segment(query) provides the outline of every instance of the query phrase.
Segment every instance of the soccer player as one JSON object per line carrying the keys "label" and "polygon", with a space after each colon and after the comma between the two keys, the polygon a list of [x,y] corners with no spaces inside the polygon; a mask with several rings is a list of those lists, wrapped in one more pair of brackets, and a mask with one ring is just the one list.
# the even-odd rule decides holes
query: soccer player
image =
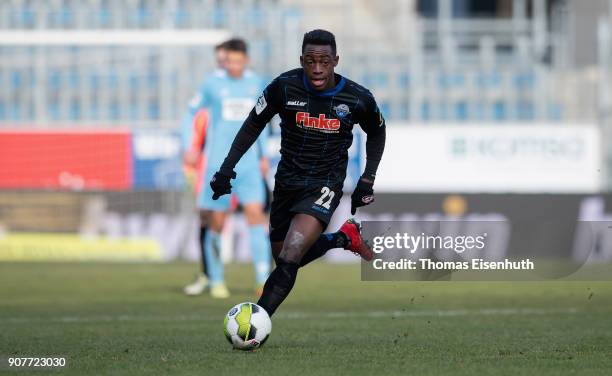
{"label": "soccer player", "polygon": [[345,222],[338,232],[322,234],[341,199],[353,126],[358,123],[367,135],[365,169],[351,197],[351,212],[374,201],[373,186],[377,169],[383,153],[386,135],[385,122],[372,94],[365,88],[333,71],[339,62],[334,34],[324,30],[314,30],[304,35],[300,60],[301,68],[292,70],[280,75],[269,84],[244,122],[219,170],[210,182],[215,200],[232,191],[231,179],[240,179],[240,171],[233,171],[275,113],[281,116],[281,159],[276,173],[270,221],[270,235],[276,266],[264,285],[264,291],[258,302],[271,316],[290,292],[296,280],[298,269],[323,255],[331,248],[342,248],[353,251],[369,262],[373,257],[373,252],[361,237],[359,224],[351,219]]}
{"label": "soccer player", "polygon": [[[205,162],[203,152],[205,143],[206,133],[209,121],[209,115],[207,109],[200,109],[194,115],[191,108],[184,117],[182,127],[184,154],[183,158],[185,167],[185,172],[189,180],[193,182],[194,190],[197,198],[200,194],[204,177]],[[185,286],[184,293],[191,296],[200,295],[208,288],[209,283],[207,266],[204,247],[207,230],[207,214],[204,210],[199,212],[200,221],[198,241],[200,248],[200,253],[201,269],[196,277],[195,281]],[[222,74],[225,68],[226,50],[223,42],[215,46],[215,57],[217,68],[215,74]],[[200,101],[198,93],[192,101],[196,104]]]}
{"label": "soccer player", "polygon": [[[205,80],[198,99],[191,109],[195,111],[201,108],[206,108],[210,116],[205,149],[207,167],[204,181],[209,182],[215,171],[220,168],[222,162],[245,118],[255,103],[255,99],[263,87],[263,82],[258,76],[246,68],[248,63],[247,46],[242,39],[232,39],[224,43],[226,54],[224,72],[218,72]],[[271,268],[271,252],[265,226],[266,218],[263,210],[265,197],[262,165],[266,165],[265,150],[266,137],[261,137],[256,147],[249,150],[238,164],[234,166],[241,176],[236,182],[235,194],[243,209],[249,228],[249,241],[255,267],[256,289],[262,290]],[[204,244],[207,263],[211,297],[224,298],[229,296],[229,292],[224,282],[224,267],[220,256],[221,246],[221,234],[227,213],[232,205],[229,195],[217,201],[212,199],[213,193],[207,184],[202,190],[198,203],[200,208],[208,212],[208,229]]]}

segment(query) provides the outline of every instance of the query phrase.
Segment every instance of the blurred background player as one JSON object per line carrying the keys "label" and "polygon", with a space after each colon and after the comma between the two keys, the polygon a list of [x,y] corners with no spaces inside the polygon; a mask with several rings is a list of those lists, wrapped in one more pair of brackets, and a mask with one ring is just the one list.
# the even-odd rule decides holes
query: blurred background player
{"label": "blurred background player", "polygon": [[[192,104],[191,111],[195,113],[204,107],[209,112],[209,123],[205,145],[206,165],[203,181],[208,182],[220,167],[226,154],[244,119],[255,104],[256,97],[263,87],[263,81],[251,71],[247,70],[248,58],[246,43],[240,39],[231,39],[223,44],[226,52],[225,71],[218,71],[206,78],[199,95]],[[255,269],[256,289],[259,293],[270,271],[271,261],[271,252],[265,227],[266,219],[264,212],[265,192],[263,177],[267,171],[267,160],[265,156],[266,137],[264,135],[254,147],[250,149],[236,169],[242,175],[236,182],[235,195],[242,206],[245,217],[249,226],[249,240]],[[227,196],[219,200],[212,200],[213,191],[206,184],[199,194],[198,207],[206,212],[208,231],[203,241],[211,296],[218,298],[229,297],[229,292],[224,282],[224,269],[221,257],[221,234],[227,214],[231,207],[231,197]]]}
{"label": "blurred background player", "polygon": [[[194,114],[190,109],[185,115],[182,124],[183,147],[185,151],[183,159],[185,172],[186,176],[192,187],[197,198],[201,190],[205,167],[204,148],[207,128],[209,121],[209,115],[207,109],[200,109]],[[184,287],[184,292],[188,295],[198,295],[203,293],[208,287],[209,282],[207,266],[204,248],[207,229],[207,215],[204,211],[200,210],[199,215],[200,227],[199,225],[198,242],[201,251],[200,255],[201,269],[193,282]],[[214,74],[222,74],[225,68],[226,50],[223,42],[215,46],[215,58],[217,68]],[[199,100],[199,94],[198,93],[193,100],[196,104]]]}

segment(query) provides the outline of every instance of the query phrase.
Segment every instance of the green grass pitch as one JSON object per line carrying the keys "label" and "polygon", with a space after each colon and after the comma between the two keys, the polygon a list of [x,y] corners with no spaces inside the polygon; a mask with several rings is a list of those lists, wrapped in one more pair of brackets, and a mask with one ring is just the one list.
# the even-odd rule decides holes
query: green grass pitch
{"label": "green grass pitch", "polygon": [[236,303],[256,300],[252,293],[253,275],[251,265],[232,265],[227,268],[228,284],[234,295],[228,300],[213,300],[207,296],[191,298],[183,295],[180,288],[193,277],[196,266],[182,263],[162,264],[70,264],[6,263],[0,265],[0,374],[42,374],[34,369],[9,369],[7,357],[63,356],[67,358],[67,365],[52,374],[95,375],[338,375],[467,375],[484,374],[507,375],[612,375],[612,282],[477,283],[473,282],[360,282],[359,266],[333,265],[317,262],[300,271],[296,287],[274,317],[272,335],[264,347],[254,352],[242,352],[231,349],[223,335],[223,315]]}

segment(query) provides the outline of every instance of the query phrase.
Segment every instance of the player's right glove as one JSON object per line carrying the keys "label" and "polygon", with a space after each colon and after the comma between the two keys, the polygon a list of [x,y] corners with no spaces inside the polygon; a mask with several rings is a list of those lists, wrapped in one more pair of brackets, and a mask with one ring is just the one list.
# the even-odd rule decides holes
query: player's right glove
{"label": "player's right glove", "polygon": [[236,174],[234,171],[226,172],[222,171],[218,171],[213,177],[210,182],[210,185],[213,191],[213,200],[216,200],[223,195],[231,193],[231,187],[230,180],[236,178]]}
{"label": "player's right glove", "polygon": [[360,178],[354,191],[351,197],[351,214],[355,216],[356,208],[368,205],[374,201],[373,182],[364,180],[364,178]]}

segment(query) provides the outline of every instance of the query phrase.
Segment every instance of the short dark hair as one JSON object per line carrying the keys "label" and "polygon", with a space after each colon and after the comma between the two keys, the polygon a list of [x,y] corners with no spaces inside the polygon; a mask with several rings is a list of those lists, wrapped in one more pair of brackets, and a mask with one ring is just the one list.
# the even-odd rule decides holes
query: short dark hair
{"label": "short dark hair", "polygon": [[305,48],[307,44],[318,45],[327,45],[331,46],[333,56],[336,55],[336,43],[334,34],[328,31],[320,29],[315,29],[304,34],[302,46],[302,53],[304,53]]}
{"label": "short dark hair", "polygon": [[243,39],[237,38],[233,38],[223,43],[223,46],[225,50],[235,52],[241,52],[245,54],[247,54],[248,50],[247,44]]}
{"label": "short dark hair", "polygon": [[214,50],[215,48],[215,51],[223,50],[227,49],[226,48],[225,42],[226,43],[225,41],[220,43],[216,45],[215,44]]}

